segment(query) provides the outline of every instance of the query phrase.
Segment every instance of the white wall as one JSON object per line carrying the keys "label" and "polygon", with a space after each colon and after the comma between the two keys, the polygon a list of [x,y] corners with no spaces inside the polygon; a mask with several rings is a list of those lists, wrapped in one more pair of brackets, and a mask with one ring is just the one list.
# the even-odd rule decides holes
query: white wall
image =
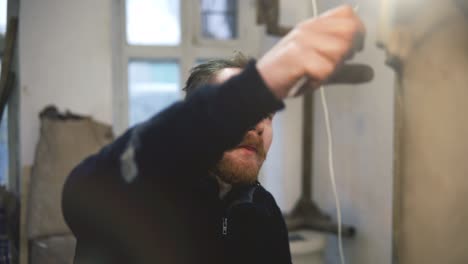
{"label": "white wall", "polygon": [[[327,90],[334,145],[336,176],[344,223],[357,227],[357,237],[344,243],[347,263],[372,264],[376,263],[383,264],[392,262],[392,208],[393,176],[393,130],[394,76],[392,70],[384,65],[385,56],[383,51],[376,47],[379,1],[371,0],[357,0],[350,3],[336,0],[318,1],[320,12],[344,3],[359,4],[359,13],[366,25],[368,35],[365,50],[354,59],[358,62],[364,62],[371,65],[375,71],[375,78],[370,84],[355,86],[328,86]],[[283,210],[290,211],[300,194],[301,157],[302,101],[297,99],[287,101],[287,109],[275,118],[275,137],[269,159],[264,170],[264,183],[274,194]],[[313,191],[314,199],[322,209],[336,220],[335,205],[329,176],[327,154],[327,143],[321,103],[317,92],[314,104],[314,114]],[[311,1],[305,0],[293,2],[282,0],[281,20],[283,24],[290,25],[312,15]],[[327,263],[339,263],[336,239],[330,235],[326,253]],[[265,50],[275,43],[273,38],[266,38],[264,42]]]}
{"label": "white wall", "polygon": [[[334,148],[337,183],[342,207],[344,223],[356,226],[357,230],[357,237],[353,240],[345,240],[345,253],[349,263],[392,263],[392,219],[393,175],[393,142],[394,128],[393,124],[394,98],[394,86],[395,80],[393,72],[390,68],[384,65],[385,58],[383,50],[376,48],[379,1],[371,0],[359,0],[353,2],[359,4],[359,14],[363,19],[368,33],[364,52],[356,56],[355,61],[368,63],[374,68],[375,78],[370,84],[355,86],[342,86],[328,87],[328,100],[334,140]],[[326,153],[326,138],[320,101],[316,98],[315,103],[314,173],[314,194],[320,206],[335,217],[335,206],[331,190]],[[328,248],[327,259],[332,263],[338,263],[336,242],[333,238]],[[333,6],[342,1],[321,0],[320,5],[320,11]]]}
{"label": "white wall", "polygon": [[33,163],[35,147],[38,139],[39,120],[37,115],[47,104],[54,104],[62,111],[67,109],[80,114],[91,115],[96,119],[110,124],[112,120],[111,54],[111,16],[111,0],[82,0],[78,1],[70,0],[22,0],[20,7],[19,45],[20,79],[20,140],[21,166]]}

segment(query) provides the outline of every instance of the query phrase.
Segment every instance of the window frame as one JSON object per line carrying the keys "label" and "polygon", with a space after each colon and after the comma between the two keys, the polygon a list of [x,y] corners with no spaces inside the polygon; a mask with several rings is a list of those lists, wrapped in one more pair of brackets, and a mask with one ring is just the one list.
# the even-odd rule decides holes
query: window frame
{"label": "window frame", "polygon": [[[8,160],[8,175],[6,175],[6,181],[5,185],[8,190],[14,193],[20,193],[20,180],[21,178],[19,145],[20,140],[19,135],[20,128],[19,127],[19,87],[18,82],[16,82],[6,105],[7,110],[7,122]],[[6,15],[7,22],[12,17],[18,17],[19,11],[19,0],[7,0],[7,17]],[[12,64],[11,71],[16,74],[16,80],[19,80],[18,71],[18,37],[17,35],[14,50],[14,54],[12,58]],[[3,39],[3,46],[5,42]],[[1,49],[4,49],[2,45]]]}
{"label": "window frame", "polygon": [[[222,40],[225,47],[235,48],[242,45],[242,40],[248,37],[247,32],[243,26],[246,26],[240,22],[245,20],[249,18],[244,16],[247,14],[240,12],[241,8],[245,9],[246,5],[245,6],[246,1],[241,0],[237,0],[237,13],[238,17],[236,20],[237,26],[236,24],[237,33],[238,37],[236,39]],[[215,46],[213,47],[219,46],[219,40],[208,38],[203,37],[203,30],[201,22],[202,19],[201,12],[193,12],[193,21],[199,23],[192,23],[191,27],[194,33],[195,33],[193,42],[198,45]],[[199,4],[196,10],[201,10],[201,6]],[[196,2],[199,3],[199,1]]]}
{"label": "window frame", "polygon": [[[232,55],[234,50],[238,50],[250,56],[258,57],[260,50],[261,27],[256,25],[255,0],[237,0],[237,22],[238,38],[234,40],[215,40],[202,37],[200,0],[180,1],[181,35],[181,41],[179,46],[164,46],[128,45],[126,38],[126,0],[113,0],[112,13],[112,61],[113,109],[113,127],[116,135],[122,134],[128,127],[129,122],[128,63],[132,60],[149,60],[154,61],[163,60],[179,60],[180,77],[179,84],[183,87],[191,69],[198,60],[219,57],[228,57]],[[180,89],[180,99],[185,95]]]}

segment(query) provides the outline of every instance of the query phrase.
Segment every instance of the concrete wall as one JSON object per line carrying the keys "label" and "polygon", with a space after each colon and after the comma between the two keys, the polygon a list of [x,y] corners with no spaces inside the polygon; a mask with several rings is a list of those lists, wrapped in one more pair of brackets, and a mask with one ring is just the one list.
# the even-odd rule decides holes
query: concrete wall
{"label": "concrete wall", "polygon": [[54,104],[61,110],[69,109],[77,113],[91,115],[98,120],[108,123],[112,122],[111,51],[111,16],[111,9],[110,0],[99,1],[85,0],[76,1],[70,0],[22,0],[20,6],[19,48],[20,100],[20,140],[21,166],[33,163],[35,147],[38,139],[39,123],[38,114],[47,104]]}
{"label": "concrete wall", "polygon": [[466,242],[468,215],[466,204],[468,197],[468,141],[466,136],[468,132],[467,101],[468,95],[467,83],[468,55],[468,13],[463,14],[460,8],[454,5],[454,1],[433,1],[419,2],[407,13],[412,12],[412,17],[401,18],[401,13],[405,14],[404,2],[397,1],[395,17],[393,21],[392,34],[386,43],[392,57],[396,57],[401,61],[400,88],[398,94],[398,149],[396,154],[398,169],[396,190],[399,195],[395,206],[396,218],[395,233],[397,262],[403,264],[424,263],[428,264],[443,263],[468,263],[468,246]]}

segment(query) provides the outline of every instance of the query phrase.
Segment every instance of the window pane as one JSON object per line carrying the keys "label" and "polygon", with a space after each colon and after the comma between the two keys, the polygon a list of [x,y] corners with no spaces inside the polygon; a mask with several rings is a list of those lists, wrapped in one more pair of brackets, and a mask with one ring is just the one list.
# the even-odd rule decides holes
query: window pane
{"label": "window pane", "polygon": [[7,122],[8,124],[7,116],[8,116],[7,112],[7,108],[6,107],[4,113],[3,111],[3,116],[1,120],[0,127],[0,184],[4,185],[5,184],[7,183],[8,179],[9,172],[8,170],[9,162],[8,141],[8,135]]}
{"label": "window pane", "polygon": [[237,36],[237,0],[201,0],[201,15],[202,31],[203,37],[212,39],[223,40],[235,39]]}
{"label": "window pane", "polygon": [[126,20],[127,40],[129,45],[179,45],[181,36],[180,23],[180,2],[177,0],[126,0]]}
{"label": "window pane", "polygon": [[[9,149],[8,142],[8,107],[6,105],[0,120],[0,185],[5,185],[8,183],[9,173],[9,152],[8,147]],[[4,3],[0,2],[0,10],[4,8],[6,9],[6,2]],[[0,58],[0,73],[1,71],[1,67],[2,61]],[[1,14],[4,11],[0,11]],[[5,12],[5,18],[6,16],[6,11]],[[0,26],[1,28],[1,23]]]}
{"label": "window pane", "polygon": [[179,67],[178,63],[174,61],[131,61],[129,64],[129,104],[130,112],[129,116],[130,125],[132,126],[147,119],[179,99],[180,84]]}
{"label": "window pane", "polygon": [[6,31],[7,17],[7,0],[0,0],[0,34],[2,34],[4,35]]}

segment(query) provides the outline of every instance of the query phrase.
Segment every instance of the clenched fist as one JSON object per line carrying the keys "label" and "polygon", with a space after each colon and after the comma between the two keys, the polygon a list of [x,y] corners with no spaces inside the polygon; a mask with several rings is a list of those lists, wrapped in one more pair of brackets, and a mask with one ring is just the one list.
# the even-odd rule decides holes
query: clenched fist
{"label": "clenched fist", "polygon": [[356,39],[362,39],[365,33],[365,29],[362,22],[351,7],[346,5],[338,7],[327,12],[318,17],[306,20],[298,24],[294,28],[257,62],[256,66],[261,76],[272,91],[277,97],[281,99],[285,98],[295,82],[303,76],[307,76],[316,83],[321,83],[331,76],[342,63],[347,58],[352,55],[353,51],[361,47],[356,47]]}

